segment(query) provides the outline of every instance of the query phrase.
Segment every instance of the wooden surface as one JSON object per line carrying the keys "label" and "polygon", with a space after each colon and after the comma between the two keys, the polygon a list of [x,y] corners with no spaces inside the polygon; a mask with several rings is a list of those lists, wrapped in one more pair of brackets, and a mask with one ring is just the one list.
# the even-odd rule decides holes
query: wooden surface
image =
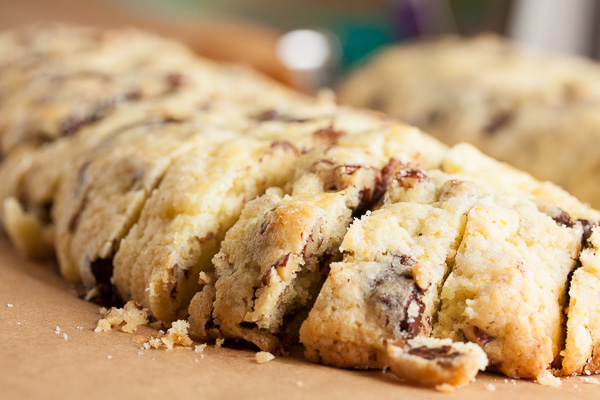
{"label": "wooden surface", "polygon": [[[579,378],[564,379],[561,388],[545,387],[528,381],[512,382],[499,375],[481,374],[476,382],[451,394],[443,394],[432,390],[404,385],[391,374],[378,371],[356,371],[336,369],[310,363],[298,357],[280,357],[262,366],[255,362],[254,351],[207,347],[203,360],[191,349],[140,351],[135,336],[116,331],[97,333],[92,332],[100,316],[96,305],[81,300],[73,294],[69,285],[60,278],[55,266],[23,260],[10,247],[4,239],[0,239],[0,396],[3,400],[22,399],[132,399],[136,398],[211,399],[383,399],[508,399],[595,399],[600,397],[600,386],[582,382]],[[154,332],[149,328],[141,328],[138,334]],[[62,334],[55,334],[57,325]],[[496,390],[487,389],[492,383]]]}

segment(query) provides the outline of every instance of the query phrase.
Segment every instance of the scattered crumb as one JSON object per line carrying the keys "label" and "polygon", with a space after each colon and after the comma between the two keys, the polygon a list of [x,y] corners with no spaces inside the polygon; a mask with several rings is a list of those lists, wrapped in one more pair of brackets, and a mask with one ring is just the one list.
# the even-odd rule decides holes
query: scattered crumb
{"label": "scattered crumb", "polygon": [[513,379],[512,378],[510,382],[514,385],[516,385],[516,381]]}
{"label": "scattered crumb", "polygon": [[591,377],[581,377],[580,380],[585,383],[594,384],[600,384],[600,382],[597,378]]}
{"label": "scattered crumb", "polygon": [[65,333],[63,333],[63,338],[65,341],[68,340],[68,335]]}
{"label": "scattered crumb", "polygon": [[147,348],[153,348],[157,349],[161,347],[163,344],[163,342],[158,338],[152,337],[148,342],[149,347]]}
{"label": "scattered crumb", "polygon": [[7,305],[8,308],[13,308],[13,304],[9,303]]}
{"label": "scattered crumb", "polygon": [[76,329],[79,330],[83,330],[83,327],[81,326],[77,326]]}
{"label": "scattered crumb", "polygon": [[297,383],[296,383],[298,387],[302,387],[303,386],[303,382],[301,381],[297,381]]}
{"label": "scattered crumb", "polygon": [[435,386],[435,389],[438,391],[446,393],[451,393],[455,391],[456,389],[455,387],[449,384],[445,383],[440,385]]}
{"label": "scattered crumb", "polygon": [[207,346],[207,344],[200,344],[195,346],[194,351],[197,353],[202,353]]}
{"label": "scattered crumb", "polygon": [[105,307],[100,308],[100,312],[104,311],[104,318],[99,320],[95,332],[103,332],[110,331],[114,325],[116,327],[124,323],[126,323],[121,327],[121,331],[128,333],[136,331],[138,326],[148,323],[148,317],[147,310],[143,308],[140,304],[134,301],[128,301],[123,308],[119,308],[111,307],[108,311]]}
{"label": "scattered crumb", "polygon": [[496,387],[491,383],[490,382],[487,386],[486,384],[486,389],[490,391],[496,391]]}
{"label": "scattered crumb", "polygon": [[147,350],[150,349],[151,346],[149,342],[147,342],[142,345],[143,349]]}
{"label": "scattered crumb", "polygon": [[99,307],[99,313],[103,315],[105,315],[108,311],[109,310],[105,307]]}
{"label": "scattered crumb", "polygon": [[113,356],[112,355],[108,355],[107,358],[108,360],[109,358],[109,360],[113,358]]}
{"label": "scattered crumb", "polygon": [[107,319],[100,319],[98,322],[97,326],[94,330],[94,332],[105,332],[110,331],[112,326],[108,321]]}
{"label": "scattered crumb", "polygon": [[274,359],[274,355],[268,352],[264,351],[260,351],[255,354],[255,358],[257,363],[259,364],[263,364],[268,362]]}
{"label": "scattered crumb", "polygon": [[56,334],[60,334],[61,332],[61,328],[58,326],[56,326],[55,331],[54,333]]}
{"label": "scattered crumb", "polygon": [[143,355],[143,351],[138,351],[137,355],[138,354],[139,355]]}
{"label": "scattered crumb", "polygon": [[199,359],[204,359],[205,357],[204,353],[203,355],[202,353],[199,357],[201,358]]}
{"label": "scattered crumb", "polygon": [[166,345],[168,350],[172,350],[175,345],[179,345],[187,347],[192,345],[193,341],[188,336],[189,323],[184,320],[179,320],[172,323],[170,329],[168,329],[166,336],[161,338],[162,342]]}
{"label": "scattered crumb", "polygon": [[538,377],[537,378],[537,382],[543,385],[548,386],[555,387],[559,387],[562,383],[560,379],[554,376],[550,371],[546,370]]}
{"label": "scattered crumb", "polygon": [[21,325],[21,322],[16,322],[17,325]]}
{"label": "scattered crumb", "polygon": [[199,362],[199,359],[196,358],[194,361],[197,362]]}
{"label": "scattered crumb", "polygon": [[587,376],[591,375],[591,372],[589,370],[584,370],[585,375],[589,375]]}
{"label": "scattered crumb", "polygon": [[382,373],[385,374],[387,372],[388,366],[384,366],[382,369]]}
{"label": "scattered crumb", "polygon": [[217,338],[219,339],[216,339],[215,344],[215,348],[221,348],[224,343],[225,339],[221,338]]}
{"label": "scattered crumb", "polygon": [[130,333],[136,331],[138,326],[148,324],[148,314],[147,310],[138,303],[134,301],[130,301],[125,304],[122,313],[125,324],[121,329],[123,332]]}
{"label": "scattered crumb", "polygon": [[578,388],[578,385],[576,384],[573,385],[574,388]]}
{"label": "scattered crumb", "polygon": [[504,383],[508,384],[509,383],[508,379],[504,379]]}

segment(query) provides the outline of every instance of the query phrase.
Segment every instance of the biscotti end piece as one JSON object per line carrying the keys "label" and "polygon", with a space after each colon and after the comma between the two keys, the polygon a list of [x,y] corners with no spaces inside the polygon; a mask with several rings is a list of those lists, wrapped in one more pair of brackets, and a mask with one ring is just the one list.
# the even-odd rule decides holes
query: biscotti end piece
{"label": "biscotti end piece", "polygon": [[433,338],[416,338],[406,342],[388,343],[386,347],[387,355],[387,364],[395,375],[410,383],[434,387],[439,385],[448,384],[455,386],[460,386],[466,384],[475,378],[479,371],[483,371],[489,363],[484,351],[477,345],[473,343],[467,343],[453,342],[448,339],[441,340]]}

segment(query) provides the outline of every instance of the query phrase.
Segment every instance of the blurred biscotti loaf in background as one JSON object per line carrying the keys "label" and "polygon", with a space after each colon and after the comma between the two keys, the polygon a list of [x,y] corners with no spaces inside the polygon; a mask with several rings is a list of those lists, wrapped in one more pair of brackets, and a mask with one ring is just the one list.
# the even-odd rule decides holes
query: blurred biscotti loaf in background
{"label": "blurred biscotti loaf in background", "polygon": [[240,340],[272,353],[301,342],[309,359],[340,367],[389,368],[402,379],[422,385],[465,384],[486,367],[514,377],[543,379],[552,367],[555,374],[600,373],[600,362],[594,350],[600,343],[600,323],[595,315],[600,282],[597,229],[600,214],[552,183],[539,181],[525,173],[486,156],[467,143],[449,147],[416,129],[380,114],[336,105],[329,92],[314,98],[298,94],[248,70],[198,58],[181,45],[132,29],[107,30],[51,24],[0,33],[0,222],[14,246],[26,256],[57,256],[63,277],[86,287],[88,298],[115,305],[133,299],[164,324],[188,318],[192,335],[199,340]]}
{"label": "blurred biscotti loaf in background", "polygon": [[472,143],[485,153],[523,169],[539,179],[552,180],[583,200],[600,207],[600,156],[597,150],[600,146],[600,64],[582,58],[541,54],[497,36],[483,35],[470,38],[450,37],[387,48],[380,52],[343,82],[339,91],[340,101],[346,104],[378,110],[415,125],[451,145],[463,141]]}

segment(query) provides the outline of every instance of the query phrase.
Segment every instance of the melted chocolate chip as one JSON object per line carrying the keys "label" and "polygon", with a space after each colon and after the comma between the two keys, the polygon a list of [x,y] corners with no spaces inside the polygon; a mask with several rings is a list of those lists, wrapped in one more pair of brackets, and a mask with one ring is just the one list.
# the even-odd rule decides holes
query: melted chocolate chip
{"label": "melted chocolate chip", "polygon": [[293,117],[282,114],[277,110],[273,109],[264,111],[253,118],[259,122],[275,121],[282,122],[297,122],[299,123],[308,121],[306,119]]}
{"label": "melted chocolate chip", "polygon": [[430,347],[422,346],[408,349],[409,354],[429,360],[442,360],[449,361],[460,355],[459,353],[453,350],[451,346],[447,345],[444,345],[439,347]]}
{"label": "melted chocolate chip", "polygon": [[487,126],[485,126],[484,131],[487,135],[492,135],[508,125],[514,117],[514,113],[510,112],[505,112],[499,113],[492,117]]}
{"label": "melted chocolate chip", "polygon": [[571,218],[569,214],[561,210],[561,212],[557,215],[553,217],[553,219],[558,225],[566,227],[571,228],[575,225]]}
{"label": "melted chocolate chip", "polygon": [[581,240],[581,244],[583,249],[589,248],[593,247],[589,239],[592,233],[592,229],[595,225],[594,223],[588,220],[584,219],[579,219],[577,220],[581,223],[583,230],[583,232]]}

